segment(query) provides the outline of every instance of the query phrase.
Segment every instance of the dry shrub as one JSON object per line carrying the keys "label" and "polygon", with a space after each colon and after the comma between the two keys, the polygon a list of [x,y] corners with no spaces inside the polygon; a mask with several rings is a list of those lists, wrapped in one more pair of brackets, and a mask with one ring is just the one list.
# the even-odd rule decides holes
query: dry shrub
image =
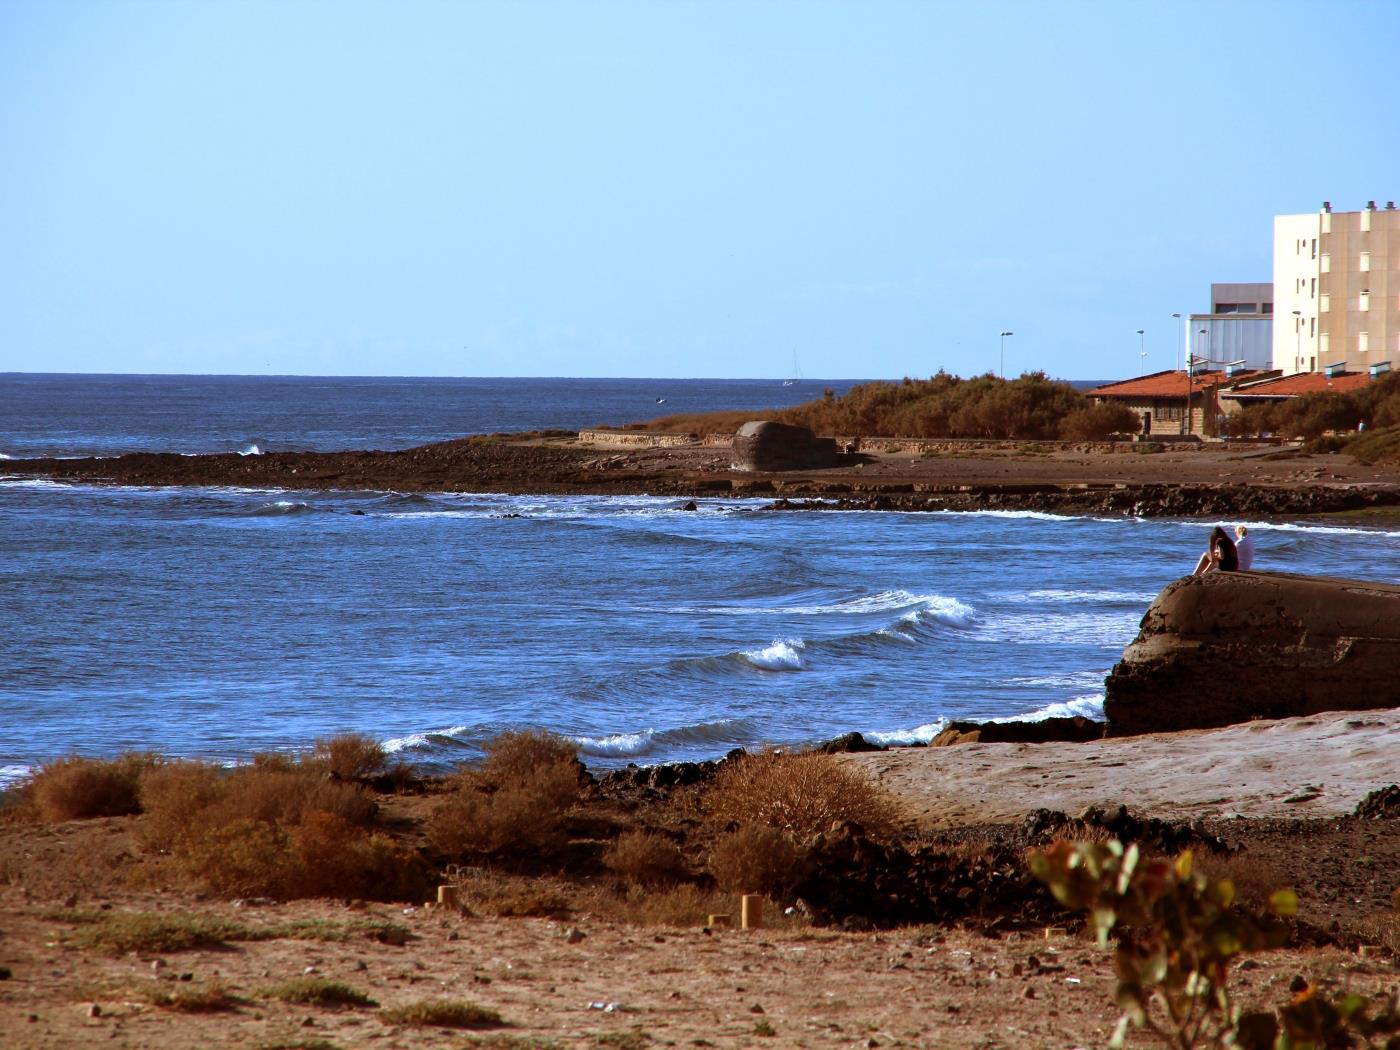
{"label": "dry shrub", "polygon": [[681,881],[689,875],[684,857],[678,845],[667,837],[645,830],[623,832],[601,855],[602,863],[620,876],[630,885],[647,886],[661,886]]}
{"label": "dry shrub", "polygon": [[170,850],[191,829],[199,826],[205,812],[224,796],[223,771],[215,764],[195,761],[178,761],[161,764],[145,771],[139,779],[139,796],[143,815],[137,834],[145,845],[158,850]]}
{"label": "dry shrub", "polygon": [[354,733],[342,733],[327,739],[316,739],[311,761],[323,767],[333,779],[355,781],[374,777],[384,772],[388,764],[388,756],[380,744],[368,736]]}
{"label": "dry shrub", "polygon": [[739,893],[757,893],[773,897],[781,897],[804,877],[808,867],[808,853],[781,830],[764,825],[749,824],[723,835],[716,841],[710,853],[708,867],[720,888]]}
{"label": "dry shrub", "polygon": [[140,834],[147,846],[172,853],[177,870],[219,896],[268,896],[283,899],[312,896],[352,897],[385,900],[420,899],[428,885],[428,873],[421,859],[385,836],[368,831],[377,816],[377,806],[356,784],[328,779],[319,762],[294,763],[276,755],[227,772],[207,763],[179,762],[152,769],[141,780],[141,798],[146,811]]}
{"label": "dry shrub", "polygon": [[128,752],[114,759],[106,760],[91,759],[72,755],[43,765],[34,773],[26,794],[39,819],[54,823],[71,820],[132,814],[139,811],[138,782],[142,772],[157,763],[154,755]]}
{"label": "dry shrub", "polygon": [[717,823],[761,824],[781,830],[798,842],[829,829],[834,823],[850,821],[873,835],[888,834],[896,828],[897,814],[893,801],[883,791],[834,756],[818,752],[794,754],[768,751],[725,764],[704,797],[710,819]]}
{"label": "dry shrub", "polygon": [[567,917],[573,910],[568,892],[577,888],[559,880],[546,877],[524,877],[485,872],[481,872],[459,882],[459,892],[468,912],[501,917]]}
{"label": "dry shrub", "polygon": [[1266,910],[1274,892],[1290,884],[1287,875],[1272,861],[1266,858],[1239,853],[1215,854],[1201,850],[1193,853],[1193,865],[1213,881],[1230,880],[1234,887],[1236,900],[1244,907],[1257,911]]}
{"label": "dry shrub", "polygon": [[531,731],[503,733],[486,744],[487,757],[481,769],[459,774],[455,791],[433,811],[428,823],[428,839],[436,849],[453,856],[541,855],[550,853],[564,845],[564,820],[579,796],[580,769],[574,745],[548,733]]}

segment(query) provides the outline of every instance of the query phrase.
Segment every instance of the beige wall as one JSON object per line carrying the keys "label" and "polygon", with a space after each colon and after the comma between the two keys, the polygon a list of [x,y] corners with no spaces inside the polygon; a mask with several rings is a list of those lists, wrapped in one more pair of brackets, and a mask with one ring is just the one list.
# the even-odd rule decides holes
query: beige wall
{"label": "beige wall", "polygon": [[1383,361],[1400,366],[1400,210],[1380,210],[1372,212],[1332,213],[1331,232],[1321,240],[1330,262],[1329,272],[1320,275],[1321,294],[1328,296],[1329,311],[1319,315],[1320,334],[1326,336],[1320,353],[1319,366],[1343,361],[1348,371],[1362,371]]}
{"label": "beige wall", "polygon": [[1317,334],[1321,224],[1319,214],[1274,216],[1274,261],[1273,265],[1274,299],[1272,366],[1286,375],[1319,367]]}
{"label": "beige wall", "polygon": [[1339,362],[1349,371],[1363,371],[1383,361],[1400,370],[1400,210],[1381,207],[1376,210],[1275,216],[1274,234],[1274,281],[1273,366],[1286,374],[1321,369]]}

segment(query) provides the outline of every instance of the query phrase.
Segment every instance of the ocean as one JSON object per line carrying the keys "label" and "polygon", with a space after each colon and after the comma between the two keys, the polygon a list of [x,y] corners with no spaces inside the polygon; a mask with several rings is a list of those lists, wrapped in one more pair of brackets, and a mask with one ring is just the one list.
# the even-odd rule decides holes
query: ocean
{"label": "ocean", "polygon": [[[341,730],[370,734],[407,761],[437,770],[478,755],[481,743],[503,729],[541,727],[573,738],[590,768],[717,757],[732,748],[813,743],[853,730],[888,743],[927,741],[949,720],[1102,714],[1103,681],[1159,589],[1192,569],[1213,522],[1010,513],[774,512],[761,500],[705,499],[690,513],[676,499],[90,486],[5,476],[0,462],[3,622],[0,637],[0,783],[67,752],[108,756],[130,748],[235,762],[259,751],[297,751]],[[0,375],[0,454],[17,456],[401,447],[473,433],[630,422],[666,412],[781,407],[850,383],[780,381],[340,379]],[[1400,579],[1400,530],[1283,520],[1251,522],[1259,567],[1392,581]]]}

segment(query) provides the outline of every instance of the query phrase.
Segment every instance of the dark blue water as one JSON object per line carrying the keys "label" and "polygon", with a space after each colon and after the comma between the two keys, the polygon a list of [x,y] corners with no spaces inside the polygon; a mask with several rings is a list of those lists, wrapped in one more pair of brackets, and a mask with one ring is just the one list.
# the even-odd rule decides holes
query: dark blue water
{"label": "dark blue water", "polygon": [[243,451],[255,444],[262,451],[400,449],[472,434],[552,428],[574,429],[647,420],[661,415],[733,409],[758,410],[787,407],[820,397],[825,386],[843,394],[853,382],[812,380],[786,386],[781,380],[522,379],[64,375],[0,373],[0,455],[11,459],[56,456],[107,456],[136,451],[196,453]]}
{"label": "dark blue water", "polygon": [[[265,749],[295,750],[340,729],[368,732],[414,760],[437,765],[475,754],[478,743],[504,728],[542,726],[577,738],[590,765],[716,756],[733,746],[817,741],[854,729],[888,740],[926,740],[948,719],[1101,712],[1102,682],[1158,589],[1192,568],[1209,528],[1203,521],[1063,518],[1034,514],[777,513],[754,501],[704,500],[693,514],[667,499],[96,487],[0,479],[0,609],[0,767],[10,773],[69,751],[108,755],[130,747],[232,760]],[[1287,522],[1254,522],[1259,567],[1400,580],[1400,532]],[[202,425],[147,421],[132,390],[116,385],[131,417],[127,432],[72,425],[112,449],[154,432],[193,442]],[[332,445],[357,446],[366,411],[358,394],[319,410]],[[536,427],[537,381],[521,381],[515,407],[498,410],[506,428]],[[294,444],[308,440],[293,420],[252,405]],[[433,400],[404,379],[404,405]],[[409,431],[411,420],[395,426],[381,409],[374,425]],[[630,380],[612,403],[638,393]]]}

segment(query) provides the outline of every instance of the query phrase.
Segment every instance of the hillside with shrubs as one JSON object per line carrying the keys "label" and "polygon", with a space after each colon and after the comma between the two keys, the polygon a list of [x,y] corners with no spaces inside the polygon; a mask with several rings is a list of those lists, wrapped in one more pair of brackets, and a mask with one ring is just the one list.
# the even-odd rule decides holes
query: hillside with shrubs
{"label": "hillside with shrubs", "polygon": [[[839,397],[828,388],[819,399],[771,414],[768,418],[809,428],[816,434],[867,437],[1099,440],[1136,431],[1141,422],[1132,411],[1121,405],[1095,404],[1068,382],[1049,379],[1044,372],[1028,372],[1009,380],[987,374],[966,379],[941,371],[929,379],[904,378],[901,382],[876,381],[858,385]],[[730,432],[753,417],[752,413],[727,412],[663,417],[646,425],[650,429],[667,432]]]}

